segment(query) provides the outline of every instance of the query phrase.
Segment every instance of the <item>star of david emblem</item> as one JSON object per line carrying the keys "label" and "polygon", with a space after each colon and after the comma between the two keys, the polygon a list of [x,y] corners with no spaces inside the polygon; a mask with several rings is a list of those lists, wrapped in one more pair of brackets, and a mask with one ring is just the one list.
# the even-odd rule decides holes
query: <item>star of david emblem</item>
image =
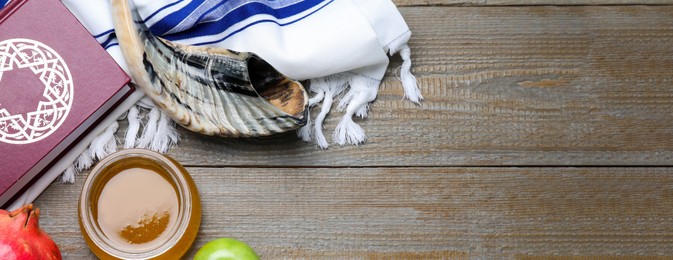
{"label": "star of david emblem", "polygon": [[67,65],[58,53],[45,44],[31,39],[16,38],[0,41],[0,87],[7,88],[19,88],[23,86],[3,86],[3,73],[15,70],[27,70],[38,79],[43,85],[44,90],[40,99],[35,105],[35,110],[22,114],[11,114],[6,104],[0,103],[0,142],[15,144],[27,144],[42,140],[57,130],[61,126],[72,107],[73,97],[73,80]]}

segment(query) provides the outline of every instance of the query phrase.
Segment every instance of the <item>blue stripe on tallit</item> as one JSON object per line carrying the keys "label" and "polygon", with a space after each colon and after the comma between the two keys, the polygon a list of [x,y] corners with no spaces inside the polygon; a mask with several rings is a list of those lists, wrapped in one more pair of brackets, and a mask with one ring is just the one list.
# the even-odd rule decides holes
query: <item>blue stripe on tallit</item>
{"label": "blue stripe on tallit", "polygon": [[291,21],[283,23],[280,23],[276,20],[264,19],[253,22],[246,25],[218,39],[196,43],[192,45],[207,45],[217,43],[225,40],[230,37],[247,28],[256,24],[263,23],[274,23],[282,27],[300,21],[318,11],[334,1],[335,0],[330,0],[330,1],[310,13]]}
{"label": "blue stripe on tallit", "polygon": [[[189,10],[180,9],[179,15],[169,15],[159,21],[149,29],[155,34],[162,36],[170,40],[177,40],[212,35],[216,35],[225,31],[238,23],[240,27],[249,27],[253,23],[257,24],[260,20],[254,20],[246,21],[250,24],[240,24],[250,18],[259,15],[264,15],[266,20],[270,16],[278,20],[290,18],[317,6],[328,0],[305,0],[301,1],[291,0],[267,0],[249,1],[231,0],[223,1],[207,1],[203,6],[214,6],[206,10],[200,10],[190,13],[189,17],[185,17],[180,20],[173,20],[177,17],[189,12]],[[297,17],[283,23],[289,23],[305,17]],[[177,32],[166,35],[170,30]],[[275,23],[280,24],[276,20]]]}
{"label": "blue stripe on tallit", "polygon": [[[205,1],[193,1],[198,3],[191,3],[183,7],[179,10],[169,15],[162,18],[154,24],[150,26],[150,30],[156,35],[163,35],[175,33],[190,29],[199,23],[222,19],[228,13],[249,4],[257,3],[266,5],[274,9],[279,9],[301,3],[303,0],[207,0]],[[228,29],[223,27],[223,30]]]}
{"label": "blue stripe on tallit", "polygon": [[[172,3],[166,5],[156,10],[151,14],[143,20],[144,23],[156,15],[160,12],[166,9],[179,3],[185,1],[183,0],[179,0]],[[109,34],[113,33],[115,29],[110,29],[95,35],[92,37],[96,38],[100,38],[104,36],[108,36],[109,38]],[[105,42],[109,42],[109,39],[104,41],[100,44],[105,47]],[[117,37],[115,36],[113,35],[113,37]],[[99,43],[101,40],[99,39]],[[2,0],[0,0],[0,1],[4,1]]]}
{"label": "blue stripe on tallit", "polygon": [[117,43],[119,42],[114,42],[116,43],[113,43],[103,48],[106,50],[107,50],[112,47],[120,45]]}
{"label": "blue stripe on tallit", "polygon": [[99,38],[106,35],[111,33],[114,32],[114,29],[110,29],[110,30],[105,31],[96,35],[93,35],[94,38]]}
{"label": "blue stripe on tallit", "polygon": [[172,29],[179,24],[197,9],[197,8],[202,5],[206,2],[198,1],[192,1],[184,7],[179,10],[168,15],[160,20],[160,21],[149,27],[150,31],[156,35],[163,35]]}
{"label": "blue stripe on tallit", "polygon": [[156,10],[151,14],[144,19],[143,22],[147,22],[150,19],[156,15],[160,12],[168,8],[184,1],[185,0],[179,0],[164,6]]}
{"label": "blue stripe on tallit", "polygon": [[[253,25],[268,22],[283,26],[302,20],[335,0],[258,0],[254,1],[246,0],[208,0],[202,1],[194,0],[178,10],[160,19],[149,28],[156,35],[160,35],[170,40],[176,40],[220,34],[234,25],[238,25],[238,29],[218,39],[195,43],[195,45],[205,45],[220,42]],[[118,45],[113,28],[94,35],[105,49]],[[147,21],[166,9],[186,0],[176,0],[153,11],[144,21]],[[300,17],[297,15],[325,3],[324,5],[309,13]],[[10,0],[0,0],[0,8],[4,7]],[[258,20],[248,19],[257,15],[262,15]],[[280,19],[288,19],[281,23]],[[167,35],[166,32],[176,31]],[[246,21],[248,24],[238,24]]]}
{"label": "blue stripe on tallit", "polygon": [[115,40],[116,40],[116,35],[113,31],[113,33],[110,33],[107,39],[99,44],[105,48],[107,48],[108,45]]}
{"label": "blue stripe on tallit", "polygon": [[302,0],[229,0],[227,1],[221,1],[216,5],[205,13],[202,14],[198,19],[200,23],[210,22],[223,19],[230,12],[247,4],[257,3],[258,4],[265,4],[270,8],[277,9],[281,9],[289,7],[294,5],[301,4]]}

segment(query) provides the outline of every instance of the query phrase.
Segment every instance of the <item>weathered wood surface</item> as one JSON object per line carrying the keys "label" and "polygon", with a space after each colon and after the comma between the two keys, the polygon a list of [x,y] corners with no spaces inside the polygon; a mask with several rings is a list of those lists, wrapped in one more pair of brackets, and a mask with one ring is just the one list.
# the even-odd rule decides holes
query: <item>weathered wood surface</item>
{"label": "weathered wood surface", "polygon": [[[392,64],[377,101],[373,104],[369,119],[358,120],[366,131],[369,139],[365,146],[333,147],[324,152],[312,144],[303,143],[292,135],[265,140],[224,140],[185,133],[179,148],[172,151],[172,155],[185,164],[226,166],[245,165],[284,166],[370,166],[543,165],[670,165],[673,161],[673,86],[673,6],[629,7],[426,7],[403,8],[402,12],[414,33],[411,42],[414,70],[426,100],[419,106],[402,99],[401,83],[393,76],[399,60]],[[341,113],[333,111],[325,124],[326,134],[329,140]]]}
{"label": "weathered wood surface", "polygon": [[[393,76],[400,59],[394,59],[369,119],[359,121],[368,133],[369,143],[358,147],[331,147],[326,152],[291,135],[267,139],[247,140],[226,140],[204,137],[183,131],[183,141],[168,153],[189,167],[202,195],[204,218],[198,239],[187,257],[207,241],[219,237],[236,237],[249,243],[266,259],[469,259],[567,257],[586,259],[590,256],[632,258],[650,256],[673,256],[673,168],[653,166],[673,166],[673,6],[634,6],[630,4],[667,4],[663,1],[578,1],[573,4],[626,4],[630,6],[587,6],[449,7],[442,2],[398,0],[398,4],[415,6],[399,8],[414,32],[411,44],[414,69],[426,100],[420,107],[401,100],[401,86]],[[41,224],[60,246],[66,259],[92,259],[78,229],[76,204],[83,180],[82,174],[74,185],[54,184],[35,202],[42,210]],[[532,5],[552,3],[541,1],[474,1],[470,5]],[[332,112],[325,129],[333,129],[341,113]],[[645,166],[649,167],[562,167],[564,166]]]}
{"label": "weathered wood surface", "polygon": [[[624,256],[643,256],[673,255],[673,168],[496,168],[370,168],[348,169],[319,168],[299,169],[217,168],[189,168],[202,196],[204,216],[198,239],[188,256],[192,256],[197,248],[212,239],[223,236],[237,237],[251,244],[264,259],[295,258],[339,258],[406,259],[493,258],[523,256],[619,255]],[[52,234],[68,260],[92,257],[82,240],[76,220],[76,204],[83,181],[80,177],[75,185],[54,184],[38,201],[37,205],[43,208],[41,222],[46,231]]]}
{"label": "weathered wood surface", "polygon": [[401,7],[406,6],[522,6],[545,5],[561,6],[572,5],[644,5],[669,5],[673,4],[673,0],[392,0],[396,5]]}

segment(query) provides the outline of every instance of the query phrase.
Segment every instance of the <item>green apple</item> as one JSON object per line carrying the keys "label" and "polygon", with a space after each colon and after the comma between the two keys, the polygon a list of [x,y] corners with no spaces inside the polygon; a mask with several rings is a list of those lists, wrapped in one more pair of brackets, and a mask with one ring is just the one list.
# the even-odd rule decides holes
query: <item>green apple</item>
{"label": "green apple", "polygon": [[218,238],[207,243],[197,251],[194,260],[259,260],[259,258],[253,249],[246,244],[238,240],[230,238]]}

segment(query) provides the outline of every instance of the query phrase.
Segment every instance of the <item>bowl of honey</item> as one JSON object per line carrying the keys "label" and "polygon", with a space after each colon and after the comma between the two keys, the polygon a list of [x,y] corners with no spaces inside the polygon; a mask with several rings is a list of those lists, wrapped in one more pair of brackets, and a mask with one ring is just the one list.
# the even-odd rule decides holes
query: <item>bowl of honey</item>
{"label": "bowl of honey", "polygon": [[183,256],[191,246],[198,232],[201,219],[200,199],[196,186],[185,168],[172,158],[152,151],[141,149],[127,149],[109,155],[95,166],[85,181],[79,201],[79,221],[83,236],[93,253],[101,259],[177,259]]}

